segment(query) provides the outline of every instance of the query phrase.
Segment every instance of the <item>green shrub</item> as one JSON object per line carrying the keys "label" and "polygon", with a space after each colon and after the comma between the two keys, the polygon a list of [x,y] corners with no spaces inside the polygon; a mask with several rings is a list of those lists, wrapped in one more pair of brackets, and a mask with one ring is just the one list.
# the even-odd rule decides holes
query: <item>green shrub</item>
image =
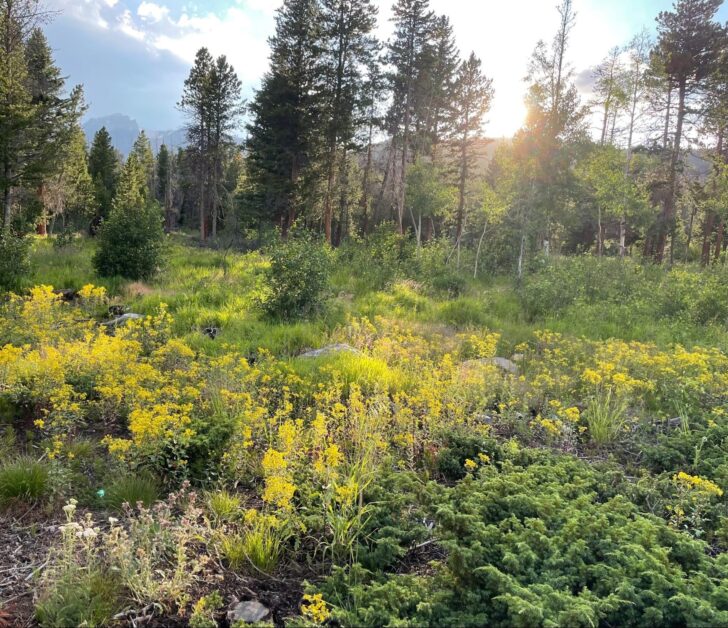
{"label": "green shrub", "polygon": [[309,237],[304,236],[281,243],[274,248],[271,255],[271,262],[268,274],[270,293],[265,302],[265,309],[273,318],[292,319],[309,316],[321,308],[325,301],[332,262],[332,253],[329,247]]}
{"label": "green shrub", "polygon": [[0,234],[0,291],[17,291],[22,287],[23,281],[30,273],[29,249],[29,244],[26,238],[18,237],[10,233],[3,231]]}
{"label": "green shrub", "polygon": [[8,504],[15,501],[36,501],[46,496],[50,491],[49,468],[47,464],[28,456],[22,456],[3,464],[0,468],[0,504]]}
{"label": "green shrub", "polygon": [[114,510],[121,510],[125,502],[134,507],[139,501],[146,507],[153,505],[159,498],[159,485],[156,479],[145,473],[135,475],[124,475],[114,480],[111,484],[105,491],[104,500],[104,504],[108,507]]}
{"label": "green shrub", "polygon": [[107,220],[103,223],[98,236],[99,244],[93,262],[96,272],[100,275],[106,277],[120,276],[132,280],[146,279],[154,275],[163,261],[164,245],[164,234],[161,214],[157,204],[149,204],[143,207],[133,208],[114,208]]}

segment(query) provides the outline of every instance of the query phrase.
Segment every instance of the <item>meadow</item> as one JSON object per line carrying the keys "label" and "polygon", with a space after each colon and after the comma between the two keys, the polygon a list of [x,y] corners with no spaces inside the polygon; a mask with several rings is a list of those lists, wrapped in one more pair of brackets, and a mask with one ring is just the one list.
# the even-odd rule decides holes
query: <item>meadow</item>
{"label": "meadow", "polygon": [[[446,244],[435,241],[422,246],[382,229],[366,243],[352,241],[335,250],[319,244],[275,245],[251,252],[201,247],[184,234],[172,235],[163,272],[145,282],[100,279],[92,267],[93,242],[82,237],[58,247],[51,238],[34,240],[27,285],[3,302],[0,325],[0,509],[8,551],[0,560],[0,625],[144,625],[209,627],[253,623],[293,626],[393,626],[720,625],[728,623],[728,516],[723,492],[728,489],[728,271],[687,265],[667,268],[593,256],[534,260],[523,280],[458,271]],[[106,324],[122,313],[140,315],[122,324]],[[283,294],[286,306],[273,313],[269,305]],[[291,295],[309,298],[300,312]]]}

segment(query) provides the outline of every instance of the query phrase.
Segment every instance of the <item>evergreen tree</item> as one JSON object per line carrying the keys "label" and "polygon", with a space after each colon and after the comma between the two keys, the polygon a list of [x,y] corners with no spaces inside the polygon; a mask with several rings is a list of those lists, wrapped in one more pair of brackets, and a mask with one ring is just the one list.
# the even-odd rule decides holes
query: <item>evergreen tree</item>
{"label": "evergreen tree", "polygon": [[[325,238],[332,243],[333,200],[337,170],[341,178],[347,172],[347,151],[356,147],[354,142],[358,131],[365,121],[366,111],[364,74],[376,52],[376,41],[371,35],[376,25],[377,8],[368,0],[321,0],[321,22],[322,52],[319,72],[322,79],[320,98],[326,142],[324,164],[326,180],[325,184],[323,216]],[[346,196],[340,196],[343,204],[347,204]],[[342,214],[346,211],[342,205]]]}
{"label": "evergreen tree", "polygon": [[167,232],[171,231],[173,224],[172,210],[174,194],[173,184],[174,180],[174,158],[165,144],[162,144],[157,156],[156,177],[156,187],[155,198],[161,205],[164,211],[164,219],[165,229]]}
{"label": "evergreen tree", "polygon": [[400,234],[405,230],[403,222],[405,205],[406,173],[411,149],[413,121],[418,118],[419,111],[415,106],[418,92],[417,87],[422,85],[432,59],[430,42],[435,16],[429,9],[429,0],[398,0],[393,8],[394,35],[388,46],[387,61],[393,68],[390,78],[392,97],[392,107],[390,111],[390,118],[393,129],[399,136],[400,152],[400,171],[402,179],[397,197],[397,217]]}
{"label": "evergreen tree", "polygon": [[69,95],[64,94],[65,83],[53,61],[45,36],[37,27],[42,15],[36,0],[14,0],[0,4],[0,186],[3,202],[3,229],[10,230],[13,214],[13,191],[33,190],[37,206],[41,206],[43,183],[55,171],[63,154],[63,148],[69,141],[82,112],[82,90],[78,87],[73,89]]}
{"label": "evergreen tree", "polygon": [[132,151],[129,155],[125,164],[121,172],[112,205],[112,209],[121,208],[133,208],[146,206],[150,200],[149,191],[147,181],[147,173],[144,164],[140,161],[136,152]]}
{"label": "evergreen tree", "polygon": [[247,222],[259,223],[266,218],[280,224],[284,238],[299,215],[313,200],[319,151],[320,106],[316,78],[320,60],[320,10],[316,0],[285,0],[276,17],[276,33],[270,40],[271,51],[270,66],[250,107],[252,120],[248,126],[246,183],[241,195],[241,208]]}
{"label": "evergreen tree", "polygon": [[137,160],[141,166],[144,172],[148,190],[147,194],[148,198],[154,198],[156,186],[155,179],[156,176],[154,155],[150,141],[143,129],[139,134],[134,143],[131,152],[135,154]]}
{"label": "evergreen tree", "polygon": [[232,141],[230,134],[242,112],[241,84],[233,68],[223,55],[214,60],[206,48],[198,50],[194,65],[185,84],[180,106],[188,115],[187,136],[197,167],[198,209],[201,240],[205,240],[209,234],[216,238],[220,206],[220,186],[224,168],[224,160]]}
{"label": "evergreen tree", "polygon": [[445,16],[440,16],[433,25],[432,38],[432,67],[429,76],[429,84],[425,92],[426,100],[426,133],[421,134],[427,144],[422,148],[437,161],[439,144],[448,133],[448,124],[452,107],[457,104],[456,97],[453,92],[460,62],[453,29],[449,19]]}
{"label": "evergreen tree", "polygon": [[195,161],[199,228],[200,232],[200,238],[203,242],[207,237],[207,210],[209,182],[210,176],[208,158],[209,136],[210,132],[209,99],[209,82],[214,61],[207,48],[202,48],[196,53],[195,61],[188,77],[185,81],[183,93],[179,106],[187,116],[186,134],[189,145],[189,156]]}
{"label": "evergreen tree", "polygon": [[223,180],[226,167],[226,158],[230,156],[233,143],[231,133],[243,111],[243,103],[241,99],[241,83],[225,56],[219,56],[211,69],[209,84],[209,137],[207,154],[208,168],[210,173],[211,233],[213,238],[217,236],[217,228],[226,191]]}
{"label": "evergreen tree", "polygon": [[[668,233],[672,233],[674,239],[678,173],[685,121],[691,98],[704,90],[710,77],[714,71],[725,40],[725,29],[713,19],[723,0],[677,0],[672,11],[662,11],[658,17],[658,41],[654,54],[669,83],[677,92],[675,131],[669,158],[667,189],[662,212],[651,251],[657,263],[663,260]],[[672,247],[671,256],[675,253]]]}
{"label": "evergreen tree", "polygon": [[77,219],[88,219],[94,212],[94,188],[88,167],[88,158],[86,148],[86,138],[82,129],[78,125],[64,150],[63,159],[60,166],[54,174],[46,183],[44,192],[45,206],[52,220],[60,216],[64,230],[70,221]]}
{"label": "evergreen tree", "polygon": [[492,80],[485,77],[482,72],[480,60],[472,53],[459,69],[453,92],[453,111],[451,117],[451,125],[453,137],[458,146],[457,168],[458,172],[458,206],[456,220],[455,240],[459,248],[461,242],[465,217],[467,184],[472,175],[471,170],[479,148],[482,143],[482,133],[485,117],[490,108],[493,96]]}
{"label": "evergreen tree", "polygon": [[113,147],[111,137],[106,128],[102,127],[94,136],[89,154],[89,173],[93,183],[96,209],[92,222],[92,232],[98,226],[103,219],[109,215],[116,191],[119,175],[119,155]]}

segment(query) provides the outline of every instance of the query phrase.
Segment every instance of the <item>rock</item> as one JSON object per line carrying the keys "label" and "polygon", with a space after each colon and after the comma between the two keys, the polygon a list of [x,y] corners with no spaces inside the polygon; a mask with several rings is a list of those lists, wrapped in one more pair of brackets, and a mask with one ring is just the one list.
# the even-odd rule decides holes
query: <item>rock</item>
{"label": "rock", "polygon": [[522,353],[516,353],[511,356],[510,360],[513,362],[522,362],[525,358],[524,354]]}
{"label": "rock", "polygon": [[134,313],[126,313],[111,320],[106,322],[101,323],[102,326],[111,326],[115,327],[121,325],[123,325],[132,320],[137,320],[145,318],[142,315]]}
{"label": "rock", "polygon": [[242,621],[244,623],[248,623],[252,624],[270,619],[271,615],[270,610],[258,601],[254,600],[239,602],[233,602],[234,605],[228,610],[227,617],[228,621],[232,625],[236,622]]}
{"label": "rock", "polygon": [[495,357],[491,358],[486,358],[464,361],[461,366],[465,368],[471,367],[477,365],[492,365],[496,366],[505,372],[510,374],[517,375],[519,371],[518,365],[514,362],[508,359],[501,357]]}
{"label": "rock", "polygon": [[211,327],[208,327],[203,330],[203,334],[214,340],[218,335],[220,333],[220,329],[219,328],[214,326],[209,326]]}
{"label": "rock", "polygon": [[305,358],[314,358],[343,353],[360,354],[361,352],[355,348],[347,344],[332,344],[318,349],[307,351],[299,356]]}

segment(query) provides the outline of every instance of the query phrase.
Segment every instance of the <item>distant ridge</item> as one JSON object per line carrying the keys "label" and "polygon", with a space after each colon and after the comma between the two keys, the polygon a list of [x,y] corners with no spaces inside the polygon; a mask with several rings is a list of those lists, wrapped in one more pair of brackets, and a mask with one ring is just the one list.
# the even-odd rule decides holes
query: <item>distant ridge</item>
{"label": "distant ridge", "polygon": [[[124,156],[128,155],[141,129],[136,120],[126,115],[119,113],[115,113],[107,116],[91,118],[84,122],[82,126],[88,142],[92,141],[95,133],[103,127],[107,129],[111,136],[114,147]],[[160,131],[144,129],[156,154],[163,143],[170,149],[176,149],[185,145],[186,141],[184,129],[179,129],[167,131]]]}

